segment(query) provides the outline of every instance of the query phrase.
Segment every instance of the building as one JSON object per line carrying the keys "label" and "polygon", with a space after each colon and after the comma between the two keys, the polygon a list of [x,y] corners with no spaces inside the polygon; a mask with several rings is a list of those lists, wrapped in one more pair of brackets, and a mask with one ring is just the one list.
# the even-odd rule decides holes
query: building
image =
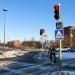
{"label": "building", "polygon": [[63,47],[64,46],[68,46],[72,48],[75,48],[75,26],[67,26],[69,27],[64,27],[64,40],[62,42]]}
{"label": "building", "polygon": [[13,47],[17,48],[21,46],[21,44],[19,40],[14,40],[10,42],[10,46]]}

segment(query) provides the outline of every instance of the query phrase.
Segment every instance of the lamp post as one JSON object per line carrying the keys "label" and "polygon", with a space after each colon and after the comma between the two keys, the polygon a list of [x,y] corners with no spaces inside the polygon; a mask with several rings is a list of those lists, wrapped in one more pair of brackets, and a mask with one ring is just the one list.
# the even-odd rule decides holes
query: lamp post
{"label": "lamp post", "polygon": [[6,11],[9,11],[5,8],[3,8],[4,16],[4,50],[5,48],[5,36],[6,24]]}

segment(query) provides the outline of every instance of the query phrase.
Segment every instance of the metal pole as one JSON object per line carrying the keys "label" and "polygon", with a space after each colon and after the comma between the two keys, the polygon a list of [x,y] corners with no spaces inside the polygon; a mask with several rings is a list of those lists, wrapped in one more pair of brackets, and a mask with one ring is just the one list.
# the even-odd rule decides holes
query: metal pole
{"label": "metal pole", "polygon": [[60,39],[60,64],[62,64],[62,49],[61,46],[62,48],[61,41]]}
{"label": "metal pole", "polygon": [[[60,65],[62,65],[62,46],[61,42],[63,41],[59,40],[60,48]],[[60,6],[62,5],[58,4],[59,6],[59,17],[60,15]],[[58,22],[60,22],[60,19],[58,19]]]}
{"label": "metal pole", "polygon": [[[60,57],[60,66],[62,63],[62,47],[61,42],[63,41],[59,40],[59,41],[60,50],[59,48],[60,52],[59,50]],[[60,6],[62,5],[58,4],[59,6],[59,18],[60,16]],[[60,18],[57,20],[59,24],[60,21]]]}
{"label": "metal pole", "polygon": [[[63,41],[59,40],[59,48],[60,52],[59,50],[60,58],[60,66],[62,63],[62,47],[61,42]],[[61,19],[58,19],[58,23],[60,20]]]}
{"label": "metal pole", "polygon": [[43,35],[41,35],[42,41],[42,51],[43,49]]}
{"label": "metal pole", "polygon": [[[62,63],[62,47],[61,42],[63,41],[59,40],[59,48],[60,52],[59,50],[60,58],[60,66]],[[60,20],[61,19],[58,19],[58,23]]]}
{"label": "metal pole", "polygon": [[4,50],[5,48],[5,30],[6,32],[5,27],[5,17],[6,15],[4,11]]}
{"label": "metal pole", "polygon": [[3,9],[4,13],[4,51],[5,49],[5,40],[6,36],[5,38],[6,26],[6,13],[7,9],[5,8]]}

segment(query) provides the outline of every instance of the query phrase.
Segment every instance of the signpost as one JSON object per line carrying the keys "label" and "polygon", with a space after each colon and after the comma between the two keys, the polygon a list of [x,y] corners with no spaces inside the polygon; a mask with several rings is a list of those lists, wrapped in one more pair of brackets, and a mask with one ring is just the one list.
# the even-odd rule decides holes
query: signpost
{"label": "signpost", "polygon": [[40,29],[40,33],[42,42],[42,51],[43,49],[43,34],[45,30],[44,29]]}
{"label": "signpost", "polygon": [[55,39],[60,41],[60,64],[62,64],[62,52],[61,45],[62,47],[61,43],[61,40],[64,40],[64,30],[62,29],[56,29],[55,32]]}
{"label": "signpost", "polygon": [[64,35],[63,24],[64,23],[60,22],[60,4],[58,4],[54,6],[54,11],[55,15],[54,16],[55,20],[57,20],[55,33],[55,40],[59,40],[60,48],[60,66],[62,63],[62,51],[61,44],[61,40],[64,40]]}

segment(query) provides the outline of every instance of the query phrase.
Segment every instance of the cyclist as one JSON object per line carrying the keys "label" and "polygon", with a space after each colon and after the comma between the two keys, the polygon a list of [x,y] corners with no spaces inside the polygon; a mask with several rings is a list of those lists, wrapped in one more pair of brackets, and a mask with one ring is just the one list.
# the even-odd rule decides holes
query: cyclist
{"label": "cyclist", "polygon": [[56,62],[56,53],[55,46],[51,45],[49,49],[49,56],[52,62],[53,61],[55,64]]}

